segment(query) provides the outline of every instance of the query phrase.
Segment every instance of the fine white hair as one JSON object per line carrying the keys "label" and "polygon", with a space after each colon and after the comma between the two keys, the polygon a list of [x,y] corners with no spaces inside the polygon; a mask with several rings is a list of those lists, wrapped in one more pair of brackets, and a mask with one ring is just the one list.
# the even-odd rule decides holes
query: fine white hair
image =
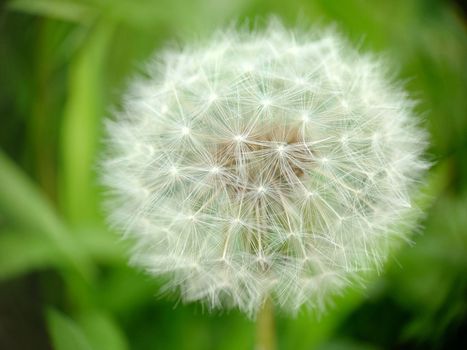
{"label": "fine white hair", "polygon": [[407,237],[407,227],[418,212],[410,197],[428,164],[421,158],[426,146],[426,136],[413,112],[414,104],[401,87],[388,77],[386,63],[372,56],[359,53],[332,30],[316,31],[290,30],[273,21],[266,29],[255,31],[229,29],[218,32],[207,42],[161,53],[149,64],[146,77],[136,80],[125,96],[124,106],[107,124],[106,152],[102,163],[103,181],[109,191],[109,221],[135,242],[131,260],[151,274],[169,276],[168,288],[178,289],[184,301],[201,300],[211,307],[236,307],[253,316],[267,296],[284,310],[292,313],[305,303],[320,310],[332,295],[358,279],[363,271],[378,269],[387,258],[392,244]]}

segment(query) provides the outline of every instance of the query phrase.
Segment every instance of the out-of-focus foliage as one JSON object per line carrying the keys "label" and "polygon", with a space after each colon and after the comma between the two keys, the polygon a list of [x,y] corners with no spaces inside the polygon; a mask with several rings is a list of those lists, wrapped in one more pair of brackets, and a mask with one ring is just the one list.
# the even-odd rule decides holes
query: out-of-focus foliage
{"label": "out-of-focus foliage", "polygon": [[176,299],[154,297],[163,281],[155,281],[127,266],[127,245],[105,226],[100,206],[102,196],[96,177],[96,161],[100,150],[101,122],[118,103],[128,81],[140,68],[153,51],[180,42],[201,39],[220,26],[249,19],[252,27],[258,17],[276,15],[289,25],[334,25],[364,51],[369,50],[385,55],[395,73],[419,101],[418,109],[431,135],[430,159],[434,162],[426,189],[427,196],[419,200],[428,212],[421,229],[413,235],[413,245],[403,247],[394,255],[385,272],[373,278],[367,289],[358,288],[345,294],[319,319],[311,312],[303,312],[295,320],[279,316],[277,329],[280,349],[317,349],[467,348],[467,97],[467,36],[463,14],[453,1],[423,0],[368,1],[362,0],[236,0],[14,0],[1,2],[0,31],[0,281],[0,348],[14,349],[245,349],[253,347],[254,325],[238,312],[210,314],[196,305],[174,307]]}

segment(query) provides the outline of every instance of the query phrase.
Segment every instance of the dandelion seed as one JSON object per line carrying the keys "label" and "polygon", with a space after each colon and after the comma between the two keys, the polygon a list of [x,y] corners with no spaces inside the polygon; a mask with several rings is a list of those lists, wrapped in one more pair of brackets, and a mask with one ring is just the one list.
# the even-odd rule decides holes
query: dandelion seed
{"label": "dandelion seed", "polygon": [[211,103],[212,103],[218,99],[218,97],[216,93],[211,93],[208,98],[208,102]]}
{"label": "dandelion seed", "polygon": [[220,172],[220,168],[216,166],[212,166],[214,167],[211,167],[209,171],[210,171],[210,173],[214,174],[218,174]]}
{"label": "dandelion seed", "polygon": [[272,103],[271,99],[269,98],[265,98],[261,100],[261,105],[265,108],[269,107]]}
{"label": "dandelion seed", "polygon": [[284,156],[285,146],[283,145],[278,145],[276,149],[280,156]]}
{"label": "dandelion seed", "polygon": [[185,136],[190,134],[190,128],[189,128],[185,126],[183,126],[180,130],[183,136],[184,134]]}
{"label": "dandelion seed", "polygon": [[401,228],[413,224],[405,219],[419,213],[410,198],[427,166],[422,157],[426,144],[426,134],[419,128],[412,109],[413,103],[399,87],[388,80],[384,64],[368,55],[359,54],[334,32],[289,30],[274,22],[266,30],[254,32],[229,30],[220,32],[206,43],[161,55],[149,71],[149,78],[137,80],[126,96],[124,110],[107,123],[107,155],[103,161],[103,182],[109,189],[110,221],[136,242],[132,261],[154,275],[170,275],[168,288],[178,289],[184,301],[200,300],[212,307],[236,307],[253,316],[267,297],[288,312],[296,312],[304,303],[316,309],[326,304],[330,297],[361,277],[360,271],[379,269],[390,253],[391,243],[403,238]]}
{"label": "dandelion seed", "polygon": [[243,142],[246,139],[244,135],[235,135],[234,138],[235,141],[239,143]]}

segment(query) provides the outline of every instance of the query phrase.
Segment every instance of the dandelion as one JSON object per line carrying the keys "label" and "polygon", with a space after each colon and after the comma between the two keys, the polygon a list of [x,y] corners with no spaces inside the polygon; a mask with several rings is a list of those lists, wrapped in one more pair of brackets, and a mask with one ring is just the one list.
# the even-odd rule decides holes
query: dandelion
{"label": "dandelion", "polygon": [[427,140],[413,114],[413,103],[402,89],[388,79],[385,64],[371,56],[358,53],[333,31],[307,32],[287,29],[273,22],[266,30],[252,32],[231,29],[219,32],[207,42],[160,54],[149,65],[146,77],[137,80],[126,95],[123,109],[107,122],[106,154],[103,161],[103,181],[110,190],[110,221],[135,242],[131,260],[152,275],[169,275],[168,289],[177,289],[184,301],[201,301],[213,308],[236,307],[253,316],[267,298],[285,311],[294,313],[304,304],[322,310],[331,296],[360,278],[362,272],[378,269],[386,259],[394,242],[404,239],[407,231],[401,229],[417,211],[410,198],[426,166],[421,157]]}

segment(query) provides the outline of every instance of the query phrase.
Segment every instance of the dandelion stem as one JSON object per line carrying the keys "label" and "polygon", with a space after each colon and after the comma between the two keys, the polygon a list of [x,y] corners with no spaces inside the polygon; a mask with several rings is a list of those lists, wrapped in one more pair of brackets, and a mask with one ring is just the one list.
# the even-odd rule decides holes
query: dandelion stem
{"label": "dandelion stem", "polygon": [[262,306],[258,311],[256,323],[257,323],[256,346],[256,350],[276,350],[276,336],[275,331],[274,310],[274,306],[270,298],[266,298]]}

